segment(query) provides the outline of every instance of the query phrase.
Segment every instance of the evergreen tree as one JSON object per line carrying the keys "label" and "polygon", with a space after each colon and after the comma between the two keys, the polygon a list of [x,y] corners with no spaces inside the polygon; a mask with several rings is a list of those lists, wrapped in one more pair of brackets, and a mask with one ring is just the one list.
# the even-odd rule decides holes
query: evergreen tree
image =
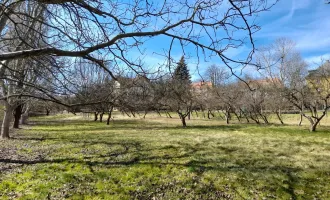
{"label": "evergreen tree", "polygon": [[186,63],[185,62],[184,56],[183,55],[178,63],[174,73],[171,86],[173,87],[169,96],[172,103],[172,109],[176,111],[178,114],[182,122],[183,127],[186,127],[186,117],[190,114],[191,110],[192,103],[191,84],[190,76],[188,68]]}
{"label": "evergreen tree", "polygon": [[185,61],[184,57],[183,55],[178,63],[174,73],[173,79],[176,81],[178,81],[185,85],[190,85],[191,83],[190,76],[189,72],[188,67]]}

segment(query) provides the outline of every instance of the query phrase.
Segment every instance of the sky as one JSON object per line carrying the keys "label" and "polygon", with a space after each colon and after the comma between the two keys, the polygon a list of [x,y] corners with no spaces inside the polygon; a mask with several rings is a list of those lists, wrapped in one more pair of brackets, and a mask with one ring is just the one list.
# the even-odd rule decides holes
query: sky
{"label": "sky", "polygon": [[325,0],[280,0],[270,11],[261,14],[258,19],[258,23],[261,27],[260,31],[256,33],[254,37],[258,46],[262,45],[266,45],[281,37],[289,38],[296,42],[297,48],[301,53],[303,57],[309,64],[312,69],[314,67],[321,62],[321,58],[326,59],[330,59],[330,4],[325,4]]}
{"label": "sky", "polygon": [[[256,24],[262,28],[253,35],[254,40],[257,48],[263,46],[271,44],[277,39],[283,37],[288,38],[294,41],[298,50],[309,65],[310,69],[316,68],[321,62],[321,59],[330,59],[330,4],[325,4],[325,0],[280,0],[277,4],[268,11],[260,13],[256,20]],[[164,58],[154,52],[161,52],[161,48],[167,49],[171,40],[163,36],[150,40],[146,43],[144,56],[145,64],[150,66],[154,66],[164,63]],[[207,66],[214,64],[223,66],[223,64],[219,58],[210,59],[206,61],[202,59],[198,60],[196,57],[190,57],[188,64],[193,81],[194,80],[202,79],[198,74],[203,74]],[[236,49],[232,49],[226,52],[226,56],[235,59],[243,57],[252,50],[248,44]],[[174,52],[174,58],[179,60],[183,52]],[[131,52],[131,55],[141,55],[137,52]],[[244,73],[248,74],[249,69],[247,68]],[[190,51],[194,51],[194,47],[191,47]],[[234,72],[240,73],[238,69]]]}

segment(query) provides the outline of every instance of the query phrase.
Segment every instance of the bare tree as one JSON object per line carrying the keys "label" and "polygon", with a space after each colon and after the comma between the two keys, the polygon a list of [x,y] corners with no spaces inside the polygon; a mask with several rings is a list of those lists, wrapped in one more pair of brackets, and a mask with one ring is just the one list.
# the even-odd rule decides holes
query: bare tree
{"label": "bare tree", "polygon": [[[167,51],[163,54],[171,61],[171,52],[176,48],[188,49],[191,44],[196,48],[195,54],[198,58],[203,52],[205,57],[217,55],[229,68],[231,63],[245,65],[250,62],[254,51],[253,33],[261,28],[254,23],[254,19],[259,12],[267,10],[277,2],[277,0],[271,2],[262,0],[242,1],[224,1],[220,0],[204,1],[147,1],[143,2],[135,1],[123,3],[111,0],[97,1],[84,0],[80,1],[70,0],[37,0],[35,1],[25,1],[31,4],[39,4],[43,11],[42,20],[34,15],[24,14],[28,19],[36,21],[49,31],[45,33],[39,33],[46,45],[42,47],[35,47],[31,45],[29,49],[3,50],[0,56],[0,60],[5,60],[45,55],[79,57],[94,62],[114,76],[112,70],[105,67],[108,60],[112,60],[114,66],[125,65],[137,73],[143,73],[143,59],[130,58],[127,52],[134,50],[143,54],[144,44],[149,38],[160,36],[169,40]],[[0,27],[1,35],[6,31],[10,20],[17,31],[18,35],[22,35],[20,29],[17,29],[18,23],[15,17],[21,14],[17,8],[23,1],[7,0],[1,4],[0,22],[2,22]],[[234,60],[225,55],[230,48],[238,48],[248,41],[252,46],[251,52],[246,55],[245,61]],[[19,37],[20,40],[29,44],[24,38]],[[4,38],[9,41],[14,38]],[[155,53],[161,54],[163,50]]]}
{"label": "bare tree", "polygon": [[[295,43],[289,39],[281,38],[276,41],[272,46],[265,48],[259,56],[261,62],[260,66],[264,67],[259,70],[273,81],[273,85],[281,96],[286,98],[295,108],[299,110],[301,117],[305,117],[310,123],[310,130],[311,132],[315,131],[320,122],[326,114],[329,107],[328,103],[330,96],[327,83],[329,79],[328,66],[326,62],[316,70],[312,71],[308,74],[307,65],[295,48]],[[276,84],[279,79],[282,84]],[[321,114],[317,111],[321,109]]]}
{"label": "bare tree", "polygon": [[[109,0],[98,1],[86,0],[77,1],[73,0],[5,0],[0,3],[0,41],[6,41],[0,44],[0,59],[2,66],[6,66],[6,71],[15,71],[13,63],[23,60],[27,60],[37,62],[44,66],[56,66],[56,73],[51,69],[52,85],[60,84],[62,88],[50,92],[39,84],[23,81],[23,87],[37,88],[38,92],[32,93],[25,92],[23,97],[38,98],[66,105],[59,97],[73,91],[69,86],[71,82],[64,66],[70,66],[72,60],[82,59],[93,63],[107,72],[112,79],[116,80],[119,74],[115,69],[126,68],[141,76],[146,77],[146,67],[143,59],[147,41],[156,37],[160,37],[168,41],[167,47],[153,53],[164,56],[167,60],[167,67],[171,66],[173,59],[172,55],[174,51],[180,49],[200,59],[202,55],[206,59],[212,56],[218,56],[226,66],[230,68],[233,74],[232,65],[245,66],[250,63],[255,49],[253,38],[253,33],[261,28],[253,23],[259,12],[269,10],[277,1],[252,0],[248,1],[224,1],[220,0],[204,1],[151,1],[135,1],[125,2]],[[238,48],[247,43],[252,46],[251,51],[247,53],[244,60],[236,60],[227,56],[228,49]],[[9,87],[9,93],[5,94],[2,99],[6,100],[23,95],[15,92]],[[131,51],[138,52],[141,56],[131,57]],[[8,113],[12,113],[13,108],[8,108]],[[193,46],[196,51],[190,52]],[[48,62],[39,62],[44,59]],[[47,71],[51,67],[46,67]],[[8,78],[4,77],[8,83]],[[6,123],[10,121],[6,119]]]}

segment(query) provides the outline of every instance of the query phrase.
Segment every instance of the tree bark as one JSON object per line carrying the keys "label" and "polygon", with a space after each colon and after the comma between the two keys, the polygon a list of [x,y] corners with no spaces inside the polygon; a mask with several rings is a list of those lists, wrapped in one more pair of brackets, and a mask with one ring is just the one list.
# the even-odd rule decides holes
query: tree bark
{"label": "tree bark", "polygon": [[104,113],[103,111],[101,114],[100,112],[100,122],[102,122]]}
{"label": "tree bark", "polygon": [[281,110],[277,110],[276,113],[277,116],[279,120],[282,125],[284,124],[283,120],[281,116]]}
{"label": "tree bark", "polygon": [[19,104],[21,105],[19,105],[15,108],[14,117],[14,121],[13,128],[19,128],[20,121],[22,113],[23,105]]}
{"label": "tree bark", "polygon": [[235,112],[237,111],[233,111],[234,114],[239,122],[241,122],[241,117]]}
{"label": "tree bark", "polygon": [[169,118],[173,118],[172,117],[168,111],[165,111],[165,112]]}
{"label": "tree bark", "polygon": [[230,114],[229,111],[226,111],[225,116],[226,120],[226,124],[227,124],[231,123],[229,122],[230,118]]}
{"label": "tree bark", "polygon": [[303,118],[303,116],[304,115],[300,114],[300,119],[298,123],[298,126],[301,126]]}
{"label": "tree bark", "polygon": [[108,126],[110,124],[111,114],[112,116],[113,107],[111,107],[108,113],[107,124]]}
{"label": "tree bark", "polygon": [[98,113],[96,112],[94,112],[94,121],[97,121],[98,119]]}
{"label": "tree bark", "polygon": [[1,129],[1,139],[8,139],[10,138],[9,133],[10,124],[12,117],[13,107],[7,103],[6,102],[4,116]]}
{"label": "tree bark", "polygon": [[316,128],[318,124],[318,121],[317,123],[311,124],[309,130],[311,132],[315,132],[316,130]]}
{"label": "tree bark", "polygon": [[182,127],[186,127],[186,120],[185,119],[187,115],[184,115],[180,112],[178,112],[178,114],[180,118],[182,123]]}
{"label": "tree bark", "polygon": [[50,110],[46,108],[46,116],[49,116],[50,112]]}

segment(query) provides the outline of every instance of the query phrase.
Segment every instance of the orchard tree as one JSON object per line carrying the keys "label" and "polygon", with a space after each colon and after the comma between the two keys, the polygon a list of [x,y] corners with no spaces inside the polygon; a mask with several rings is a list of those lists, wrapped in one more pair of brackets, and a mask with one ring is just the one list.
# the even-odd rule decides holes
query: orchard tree
{"label": "orchard tree", "polygon": [[[267,75],[273,82],[273,86],[277,89],[278,93],[288,101],[300,112],[301,117],[300,124],[304,116],[308,121],[310,125],[310,131],[314,132],[322,119],[326,114],[329,108],[330,88],[328,83],[330,80],[328,63],[327,62],[321,65],[317,70],[308,72],[308,66],[301,56],[299,52],[296,50],[294,41],[284,38],[279,38],[274,44],[262,50],[259,55],[261,70],[260,68],[261,73]],[[276,80],[280,80],[281,84],[276,84]],[[321,114],[317,111],[321,109]]]}

